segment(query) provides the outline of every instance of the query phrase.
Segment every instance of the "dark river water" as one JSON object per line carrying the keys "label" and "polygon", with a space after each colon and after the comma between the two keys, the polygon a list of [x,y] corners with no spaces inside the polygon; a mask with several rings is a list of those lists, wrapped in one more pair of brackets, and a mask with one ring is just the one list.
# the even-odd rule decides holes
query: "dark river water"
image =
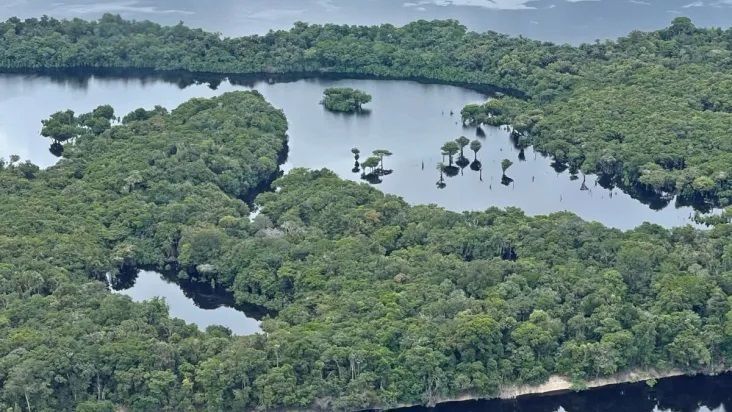
{"label": "dark river water", "polygon": [[434,408],[419,407],[399,409],[399,412],[578,412],[726,412],[732,410],[732,374],[713,377],[680,377],[661,380],[652,388],[644,383],[625,384],[566,394],[523,397],[513,400],[469,401],[441,404]]}

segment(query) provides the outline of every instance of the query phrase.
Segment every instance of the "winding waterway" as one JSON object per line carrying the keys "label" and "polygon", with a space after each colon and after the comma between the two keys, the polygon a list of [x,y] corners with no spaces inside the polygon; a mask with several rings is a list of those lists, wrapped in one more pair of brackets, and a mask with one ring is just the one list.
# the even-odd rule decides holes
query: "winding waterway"
{"label": "winding waterway", "polygon": [[[485,101],[486,96],[476,91],[449,85],[424,84],[411,81],[302,79],[286,82],[270,82],[262,80],[216,81],[212,83],[193,83],[189,78],[170,76],[47,76],[0,73],[0,158],[15,154],[42,166],[50,166],[57,160],[48,150],[48,141],[39,136],[40,120],[55,111],[70,108],[78,113],[89,111],[100,104],[111,104],[120,116],[140,107],[162,106],[172,108],[193,97],[214,96],[230,90],[257,89],[271,103],[284,111],[289,123],[289,156],[283,168],[288,170],[294,167],[329,168],[342,177],[360,181],[360,173],[353,173],[354,161],[350,151],[354,146],[361,150],[363,159],[374,149],[388,149],[394,154],[386,160],[386,168],[394,170],[379,186],[382,191],[398,195],[413,204],[437,204],[453,211],[482,210],[491,207],[519,207],[531,216],[569,210],[585,219],[620,229],[630,229],[648,221],[668,227],[687,225],[694,211],[689,207],[676,208],[672,200],[662,201],[653,198],[652,207],[618,190],[600,187],[595,176],[571,176],[569,171],[557,172],[551,165],[552,161],[527,148],[522,152],[515,148],[506,129],[485,126],[480,137],[475,127],[463,127],[458,113],[465,104]],[[440,148],[444,143],[462,135],[482,142],[482,149],[476,154],[482,165],[481,173],[466,167],[453,177],[446,177],[444,189],[438,189],[436,184],[440,177],[435,165],[442,160]],[[373,95],[367,114],[347,115],[328,112],[319,104],[324,88],[333,86],[357,87]],[[507,158],[514,163],[503,178],[500,162]],[[475,155],[466,147],[466,157],[472,161]]]}

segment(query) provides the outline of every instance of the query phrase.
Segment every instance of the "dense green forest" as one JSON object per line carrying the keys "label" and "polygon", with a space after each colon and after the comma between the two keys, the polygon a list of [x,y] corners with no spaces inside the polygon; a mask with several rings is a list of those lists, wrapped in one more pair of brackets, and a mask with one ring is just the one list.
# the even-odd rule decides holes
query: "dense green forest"
{"label": "dense green forest", "polygon": [[362,91],[351,88],[342,88],[333,87],[325,89],[324,93],[324,98],[321,103],[323,104],[325,108],[331,111],[349,113],[358,112],[362,110],[362,105],[371,101],[372,96]]}
{"label": "dense green forest", "polygon": [[131,22],[109,14],[98,21],[12,18],[0,24],[0,69],[32,71],[69,68],[128,68],[226,73],[336,73],[398,78],[414,78],[498,87],[508,94],[485,105],[468,106],[463,112],[465,122],[510,123],[525,142],[555,157],[559,163],[589,173],[597,173],[628,191],[665,196],[678,195],[678,203],[707,207],[729,205],[732,201],[732,101],[730,95],[732,80],[732,29],[697,29],[688,18],[679,17],[666,29],[648,33],[634,32],[618,40],[578,46],[558,45],[488,32],[480,34],[468,31],[456,21],[419,21],[400,27],[385,25],[371,27],[297,24],[290,31],[274,31],[262,36],[228,38],[179,25],[166,28],[150,22]]}
{"label": "dense green forest", "polygon": [[[539,383],[552,374],[566,374],[578,382],[624,370],[646,368],[712,371],[731,366],[732,346],[732,225],[720,219],[706,232],[688,227],[669,229],[647,224],[627,233],[586,222],[569,213],[529,218],[516,209],[455,213],[433,206],[413,206],[364,184],[343,181],[330,171],[294,170],[273,182],[279,191],[264,191],[276,177],[286,143],[286,119],[256,92],[234,92],[211,99],[194,99],[169,112],[162,107],[132,112],[118,125],[106,105],[86,115],[60,111],[43,123],[50,138],[64,137],[64,159],[46,171],[14,157],[0,164],[0,378],[0,408],[19,411],[49,410],[110,411],[119,406],[132,411],[300,408],[345,410],[410,403],[428,403],[459,394],[494,396],[501,387],[517,383]],[[263,334],[235,338],[226,328],[212,327],[203,332],[170,317],[163,302],[132,303],[130,298],[110,293],[103,281],[108,272],[114,280],[143,266],[176,272],[179,277],[230,289],[238,302],[261,305],[273,311],[262,323]],[[256,194],[262,212],[250,222],[247,199]]]}

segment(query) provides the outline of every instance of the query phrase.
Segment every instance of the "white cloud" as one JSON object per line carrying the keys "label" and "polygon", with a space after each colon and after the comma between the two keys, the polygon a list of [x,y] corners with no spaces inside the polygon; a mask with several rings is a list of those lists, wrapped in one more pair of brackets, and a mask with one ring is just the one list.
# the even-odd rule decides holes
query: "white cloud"
{"label": "white cloud", "polygon": [[307,10],[304,9],[267,9],[259,11],[249,14],[247,17],[258,20],[274,20],[301,15]]}
{"label": "white cloud", "polygon": [[106,3],[80,4],[72,4],[56,3],[55,6],[73,14],[87,14],[110,13],[132,13],[155,14],[193,14],[193,11],[174,9],[161,9],[155,6],[149,6],[141,5],[139,0],[125,0]]}
{"label": "white cloud", "polygon": [[[507,10],[515,10],[536,9],[532,4],[539,0],[411,0],[403,3],[403,7],[408,7],[419,8],[427,5],[438,6],[459,6],[478,7],[490,9]],[[591,2],[598,2],[602,0],[563,0],[570,3]],[[557,6],[552,4],[547,8],[553,8]],[[720,0],[723,1],[728,1],[732,2],[732,0]]]}
{"label": "white cloud", "polygon": [[683,6],[681,8],[690,8],[707,7],[724,8],[728,7],[732,7],[732,0],[721,0],[707,1],[697,0]]}
{"label": "white cloud", "polygon": [[335,4],[334,5],[334,0],[317,0],[316,3],[318,5],[324,9],[328,12],[332,12],[337,10],[341,8],[341,7]]}
{"label": "white cloud", "polygon": [[444,7],[449,6],[478,7],[490,9],[510,10],[533,9],[535,8],[527,4],[533,2],[531,0],[421,0],[417,1],[411,1],[403,3],[403,7],[419,7],[427,5],[440,6]]}

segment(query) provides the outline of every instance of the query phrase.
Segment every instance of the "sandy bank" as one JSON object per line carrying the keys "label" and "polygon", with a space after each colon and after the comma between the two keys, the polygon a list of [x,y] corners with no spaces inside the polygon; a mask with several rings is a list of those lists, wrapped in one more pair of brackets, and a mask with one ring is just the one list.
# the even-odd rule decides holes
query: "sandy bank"
{"label": "sandy bank", "polygon": [[[475,400],[506,399],[513,399],[521,396],[554,394],[576,390],[583,390],[597,388],[606,386],[646,381],[653,379],[661,379],[696,374],[677,370],[660,371],[654,370],[640,370],[638,371],[624,372],[583,382],[583,388],[576,388],[570,379],[563,376],[553,375],[544,383],[537,385],[506,385],[501,387],[497,396],[485,396],[470,394],[438,399],[434,404]],[[721,370],[713,373],[706,373],[712,375],[728,372],[732,370]],[[409,407],[418,405],[401,405],[398,407]]]}

